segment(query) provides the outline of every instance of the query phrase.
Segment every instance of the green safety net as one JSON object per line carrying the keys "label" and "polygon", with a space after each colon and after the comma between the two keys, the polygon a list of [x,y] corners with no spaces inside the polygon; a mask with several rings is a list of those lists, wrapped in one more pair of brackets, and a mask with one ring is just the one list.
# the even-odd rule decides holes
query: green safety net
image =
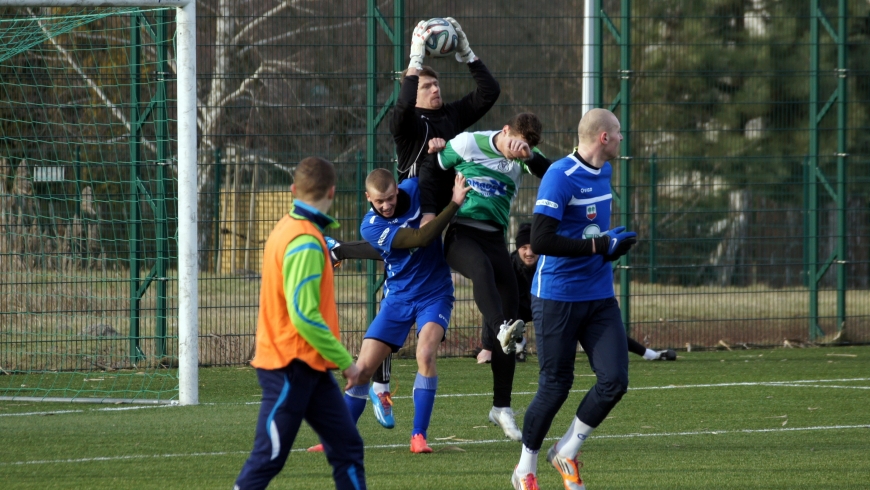
{"label": "green safety net", "polygon": [[[138,7],[118,7],[116,8],[100,8],[78,9],[70,13],[63,13],[63,9],[45,9],[35,8],[14,10],[11,16],[0,18],[0,63],[47,40],[74,30],[79,27],[109,16],[127,14],[138,11]],[[40,14],[45,10],[52,10],[48,15]]]}
{"label": "green safety net", "polygon": [[0,399],[164,402],[178,398],[175,209],[175,170],[170,163],[175,153],[174,86],[165,80],[172,80],[174,9],[108,8],[0,8],[0,285]]}

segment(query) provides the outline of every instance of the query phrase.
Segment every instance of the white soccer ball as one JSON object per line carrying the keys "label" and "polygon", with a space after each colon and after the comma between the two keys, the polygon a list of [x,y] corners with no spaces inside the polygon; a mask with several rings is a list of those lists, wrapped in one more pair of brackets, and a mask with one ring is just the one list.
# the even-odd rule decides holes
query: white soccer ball
{"label": "white soccer ball", "polygon": [[458,35],[450,22],[442,18],[433,18],[427,21],[427,28],[431,30],[431,34],[425,44],[427,56],[438,58],[452,56],[455,52],[458,42]]}

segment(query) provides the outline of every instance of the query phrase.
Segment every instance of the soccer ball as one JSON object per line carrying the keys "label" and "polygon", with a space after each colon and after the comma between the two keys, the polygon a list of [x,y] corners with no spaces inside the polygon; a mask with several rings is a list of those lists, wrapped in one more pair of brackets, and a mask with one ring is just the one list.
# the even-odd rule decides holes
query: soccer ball
{"label": "soccer ball", "polygon": [[427,21],[427,28],[431,30],[431,34],[425,44],[427,56],[438,58],[447,57],[453,55],[458,44],[458,35],[450,22],[442,18],[433,18]]}

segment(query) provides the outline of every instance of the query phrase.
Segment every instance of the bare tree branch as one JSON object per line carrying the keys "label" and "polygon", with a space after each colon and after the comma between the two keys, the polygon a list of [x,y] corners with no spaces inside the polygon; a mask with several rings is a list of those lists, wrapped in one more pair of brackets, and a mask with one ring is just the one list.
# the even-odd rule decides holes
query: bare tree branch
{"label": "bare tree branch", "polygon": [[[132,126],[120,108],[118,108],[92,78],[87,75],[67,50],[61,45],[57,41],[56,37],[52,35],[46,26],[42,18],[36,15],[32,9],[28,8],[28,12],[32,17],[36,19],[43,33],[53,46],[60,54],[65,61],[85,82],[88,86],[109,109],[116,119],[122,123],[127,129],[132,138]],[[153,143],[143,136],[142,141],[148,150],[156,153],[156,148]]]}

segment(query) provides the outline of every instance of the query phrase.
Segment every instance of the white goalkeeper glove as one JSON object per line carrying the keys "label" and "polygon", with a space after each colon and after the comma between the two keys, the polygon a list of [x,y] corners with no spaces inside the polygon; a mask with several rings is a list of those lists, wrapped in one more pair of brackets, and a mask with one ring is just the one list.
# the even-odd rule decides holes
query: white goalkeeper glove
{"label": "white goalkeeper glove", "polygon": [[455,58],[458,62],[469,63],[473,61],[476,57],[471,49],[466,35],[463,31],[459,23],[453,17],[447,17],[444,19],[451,23],[457,35],[458,41]]}
{"label": "white goalkeeper glove", "polygon": [[415,28],[412,35],[412,40],[410,52],[410,60],[408,68],[414,68],[421,71],[423,64],[423,59],[425,55],[425,45],[426,41],[431,34],[431,30],[428,30],[426,21],[420,21]]}

